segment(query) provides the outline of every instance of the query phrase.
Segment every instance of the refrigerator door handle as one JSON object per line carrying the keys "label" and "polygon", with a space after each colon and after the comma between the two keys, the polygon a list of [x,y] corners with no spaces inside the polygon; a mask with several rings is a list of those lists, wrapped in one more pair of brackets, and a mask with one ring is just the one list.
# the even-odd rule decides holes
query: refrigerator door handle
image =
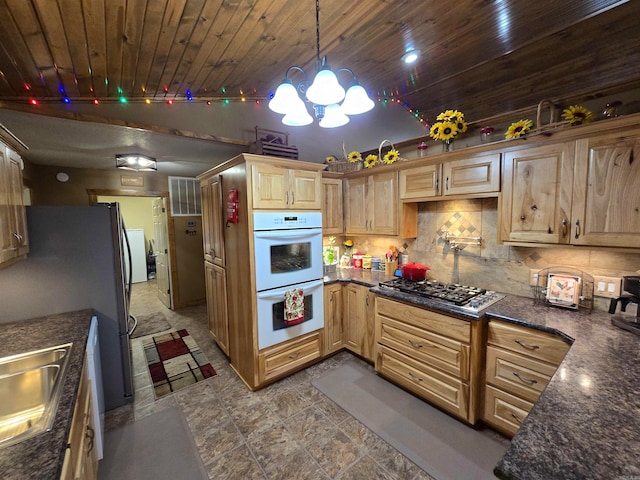
{"label": "refrigerator door handle", "polygon": [[129,314],[129,319],[133,319],[134,321],[133,326],[127,331],[127,335],[130,336],[131,336],[137,327],[138,323],[138,322],[137,318],[133,315]]}

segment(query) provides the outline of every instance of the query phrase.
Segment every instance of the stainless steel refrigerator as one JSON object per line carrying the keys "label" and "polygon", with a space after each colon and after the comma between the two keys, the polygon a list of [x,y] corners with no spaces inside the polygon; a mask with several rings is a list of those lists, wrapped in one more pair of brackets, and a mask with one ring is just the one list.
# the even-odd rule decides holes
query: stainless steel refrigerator
{"label": "stainless steel refrigerator", "polygon": [[26,259],[0,271],[0,322],[17,321],[51,314],[88,308],[94,309],[98,318],[98,330],[103,381],[105,410],[110,410],[133,400],[132,355],[130,345],[130,334],[135,325],[129,314],[130,285],[126,276],[125,262],[126,240],[122,220],[117,203],[89,206],[39,206],[27,207],[27,217],[30,246],[30,253]]}

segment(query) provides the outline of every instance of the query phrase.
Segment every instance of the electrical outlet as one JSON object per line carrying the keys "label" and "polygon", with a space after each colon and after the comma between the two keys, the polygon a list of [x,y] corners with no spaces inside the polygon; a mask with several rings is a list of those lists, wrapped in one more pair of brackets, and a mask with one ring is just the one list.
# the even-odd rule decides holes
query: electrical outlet
{"label": "electrical outlet", "polygon": [[617,277],[598,276],[594,276],[594,295],[602,297],[615,298],[621,296],[621,278]]}
{"label": "electrical outlet", "polygon": [[530,272],[530,285],[532,286],[536,286],[538,285],[539,275],[539,270],[533,269],[531,269]]}

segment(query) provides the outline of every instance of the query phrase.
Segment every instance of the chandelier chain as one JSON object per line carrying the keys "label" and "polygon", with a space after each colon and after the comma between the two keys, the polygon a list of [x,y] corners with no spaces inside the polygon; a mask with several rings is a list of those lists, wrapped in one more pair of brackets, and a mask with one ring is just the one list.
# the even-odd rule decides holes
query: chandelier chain
{"label": "chandelier chain", "polygon": [[320,35],[319,14],[319,0],[316,0],[316,58],[317,56],[316,61],[319,66],[320,64]]}

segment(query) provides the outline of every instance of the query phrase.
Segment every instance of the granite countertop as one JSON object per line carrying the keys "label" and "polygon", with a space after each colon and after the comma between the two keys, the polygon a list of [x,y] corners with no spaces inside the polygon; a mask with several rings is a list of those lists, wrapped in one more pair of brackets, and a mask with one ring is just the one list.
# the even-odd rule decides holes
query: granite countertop
{"label": "granite countertop", "polygon": [[3,480],[21,480],[26,479],[59,480],[65,452],[83,365],[91,318],[93,314],[92,309],[83,310],[11,323],[0,324],[0,358],[39,349],[51,347],[66,343],[73,342],[58,408],[51,432],[42,433],[15,445],[0,448],[0,471]]}
{"label": "granite countertop", "polygon": [[372,287],[371,292],[419,306],[476,320],[488,317],[553,333],[564,339],[571,347],[549,384],[543,392],[512,441],[504,456],[495,468],[494,473],[501,479],[535,480],[606,479],[628,480],[640,478],[640,370],[638,363],[640,348],[640,337],[611,325],[611,316],[608,312],[564,309],[537,302],[530,298],[508,295],[502,300],[490,306],[479,316],[457,311],[454,307],[388,289],[378,287],[379,282],[392,278],[381,273],[352,269],[339,270],[336,274],[325,277],[325,282],[350,281]]}
{"label": "granite countertop", "polygon": [[605,312],[572,311],[537,303],[528,298],[509,296],[485,310],[489,317],[557,333],[568,340],[574,339],[572,346],[549,384],[512,440],[509,449],[493,471],[501,479],[609,479],[628,480],[640,477],[640,373],[638,366],[640,337],[611,325],[611,315]]}
{"label": "granite countertop", "polygon": [[325,274],[324,279],[325,285],[337,282],[351,282],[362,285],[371,287],[378,286],[379,282],[388,281],[397,278],[382,271],[354,268],[336,268],[336,273]]}

